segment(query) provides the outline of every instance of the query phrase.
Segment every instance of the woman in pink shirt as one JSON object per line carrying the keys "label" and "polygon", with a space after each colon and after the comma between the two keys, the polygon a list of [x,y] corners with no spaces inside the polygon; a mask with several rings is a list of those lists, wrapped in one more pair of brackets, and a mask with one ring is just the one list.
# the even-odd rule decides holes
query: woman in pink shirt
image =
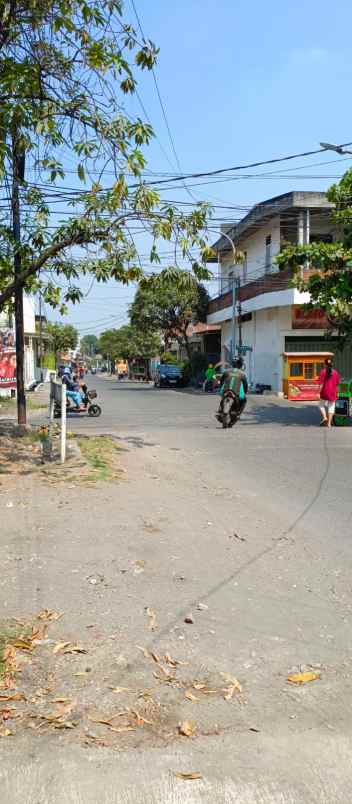
{"label": "woman in pink shirt", "polygon": [[332,421],[335,411],[335,403],[338,396],[338,386],[340,382],[340,375],[333,367],[332,359],[328,358],[325,361],[325,367],[321,372],[319,376],[320,394],[320,401],[319,405],[322,418],[320,424],[322,426],[331,427]]}

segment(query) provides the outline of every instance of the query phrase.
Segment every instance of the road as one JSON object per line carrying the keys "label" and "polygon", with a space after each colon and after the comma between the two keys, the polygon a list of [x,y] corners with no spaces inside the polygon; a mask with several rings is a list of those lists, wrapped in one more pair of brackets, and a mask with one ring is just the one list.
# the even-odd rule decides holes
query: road
{"label": "road", "polygon": [[[54,736],[58,751],[54,755],[52,741],[26,742],[15,753],[15,781],[13,744],[2,740],[2,783],[8,800],[41,804],[110,802],[175,804],[179,802],[235,802],[239,804],[306,804],[345,801],[351,783],[352,603],[351,487],[352,483],[351,431],[340,428],[324,431],[317,426],[318,414],[314,406],[296,406],[271,397],[250,398],[245,416],[231,432],[222,431],[214,417],[216,397],[94,378],[103,410],[101,419],[73,418],[69,428],[84,433],[110,433],[119,437],[126,476],[122,484],[89,490],[77,488],[43,490],[44,499],[32,502],[31,511],[17,512],[16,527],[11,525],[12,510],[5,513],[9,523],[8,550],[22,551],[24,557],[38,555],[44,568],[38,587],[33,565],[17,565],[21,594],[5,581],[6,607],[19,616],[25,605],[30,611],[46,606],[69,612],[69,638],[79,640],[90,622],[97,624],[105,675],[93,664],[96,685],[85,696],[99,695],[108,666],[123,654],[128,660],[115,684],[148,687],[151,682],[136,645],[187,660],[189,677],[213,679],[224,671],[240,680],[244,692],[232,702],[212,698],[183,702],[167,689],[168,718],[173,723],[186,717],[197,723],[199,736],[163,743],[150,741],[112,755],[108,749],[84,748]],[[322,677],[299,688],[286,682],[289,673],[304,670]],[[171,771],[201,772],[201,781],[176,781]],[[156,631],[146,630],[146,607],[156,613]],[[85,579],[94,573],[105,579],[98,593]],[[35,528],[44,500],[46,528]],[[183,622],[192,613],[193,624]]]}

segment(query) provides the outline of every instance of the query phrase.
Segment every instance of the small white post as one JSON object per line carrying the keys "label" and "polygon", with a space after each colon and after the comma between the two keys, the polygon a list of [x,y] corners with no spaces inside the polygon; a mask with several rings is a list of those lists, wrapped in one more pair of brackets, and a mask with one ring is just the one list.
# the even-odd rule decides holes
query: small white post
{"label": "small white post", "polygon": [[61,463],[64,464],[66,457],[66,386],[63,382],[61,390]]}
{"label": "small white post", "polygon": [[51,429],[54,417],[54,409],[55,401],[54,397],[55,395],[54,390],[54,386],[55,374],[51,373],[50,376],[50,387],[49,410],[49,432],[51,432]]}

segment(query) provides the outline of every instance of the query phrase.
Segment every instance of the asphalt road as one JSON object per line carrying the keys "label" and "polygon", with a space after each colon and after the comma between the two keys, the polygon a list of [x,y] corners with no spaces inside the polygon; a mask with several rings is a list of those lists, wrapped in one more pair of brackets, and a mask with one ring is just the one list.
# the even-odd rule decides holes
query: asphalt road
{"label": "asphalt road", "polygon": [[[27,509],[26,491],[20,492],[24,509],[16,508],[16,529],[11,524],[15,509],[4,508],[8,531],[8,566],[14,549],[18,578],[3,578],[7,608],[19,616],[25,606],[32,611],[47,606],[66,612],[72,632],[62,631],[61,637],[80,641],[89,623],[96,623],[104,674],[116,660],[108,651],[121,651],[128,660],[125,671],[112,683],[148,687],[151,682],[136,645],[187,660],[190,675],[218,677],[222,670],[238,678],[244,690],[240,701],[181,702],[167,690],[171,722],[186,717],[197,722],[200,737],[114,753],[66,744],[64,737],[35,745],[28,741],[13,754],[9,741],[1,741],[2,759],[0,778],[6,801],[45,804],[140,804],[211,804],[338,804],[348,802],[352,778],[350,757],[352,746],[352,649],[351,430],[336,427],[329,432],[318,427],[319,413],[314,405],[297,406],[272,397],[251,397],[241,422],[231,431],[223,431],[214,418],[217,397],[94,378],[103,412],[101,418],[70,417],[70,429],[87,434],[113,433],[126,449],[121,458],[126,470],[126,483],[87,490],[73,487],[46,490]],[[312,670],[322,677],[299,688],[287,682],[288,673]],[[94,698],[100,696],[102,681],[92,645],[89,651]],[[200,782],[175,781],[173,770],[202,773]],[[156,611],[158,627],[151,633],[146,626],[146,606]],[[102,587],[91,587],[86,579],[94,572],[105,579]],[[39,557],[42,567],[39,589],[34,567]],[[184,619],[191,611],[195,623],[185,626]],[[36,526],[45,509],[45,528]],[[110,642],[112,627],[121,643]],[[130,568],[142,559],[141,573]],[[72,694],[62,681],[61,694]]]}

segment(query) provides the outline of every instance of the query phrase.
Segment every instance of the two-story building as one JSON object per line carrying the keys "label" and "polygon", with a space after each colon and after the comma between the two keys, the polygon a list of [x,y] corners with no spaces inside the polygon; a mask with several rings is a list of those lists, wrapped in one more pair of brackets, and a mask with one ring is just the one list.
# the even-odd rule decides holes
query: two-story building
{"label": "two-story building", "polygon": [[[290,192],[257,204],[237,225],[222,227],[222,234],[213,246],[214,256],[210,261],[219,264],[219,295],[209,303],[208,324],[221,324],[222,358],[228,361],[241,343],[250,382],[270,385],[275,392],[281,392],[283,380],[283,352],[330,350],[336,352],[336,364],[345,376],[352,374],[351,349],[338,352],[334,348],[337,344],[333,337],[326,340],[327,322],[321,310],[308,312],[303,306],[309,301],[309,294],[300,292],[292,286],[292,273],[288,270],[279,270],[274,258],[286,244],[304,244],[318,241],[331,242],[339,236],[331,218],[332,205],[322,192]],[[242,255],[237,263],[234,258],[236,251]],[[310,270],[308,265],[303,270]]]}

